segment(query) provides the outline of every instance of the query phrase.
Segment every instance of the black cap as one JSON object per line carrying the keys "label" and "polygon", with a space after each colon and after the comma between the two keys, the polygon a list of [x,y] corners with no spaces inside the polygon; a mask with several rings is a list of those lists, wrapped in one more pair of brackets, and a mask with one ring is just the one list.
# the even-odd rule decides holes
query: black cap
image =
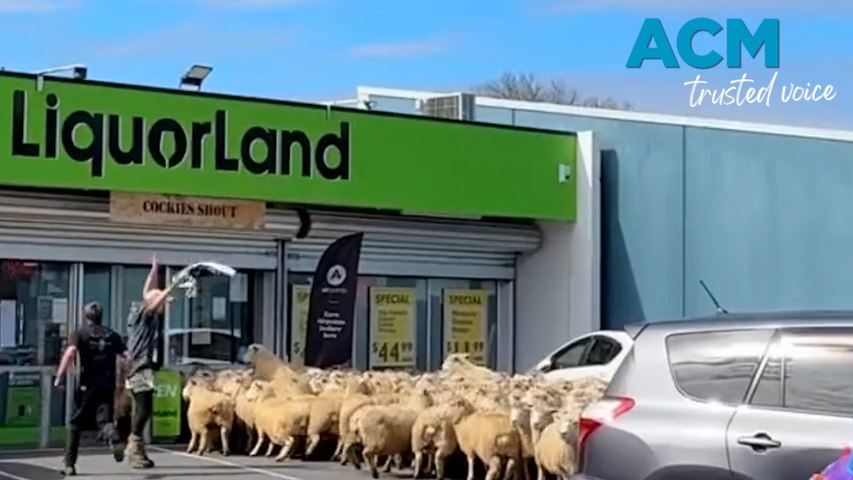
{"label": "black cap", "polygon": [[93,301],[86,304],[83,309],[83,314],[85,318],[93,323],[97,324],[101,324],[102,320],[103,310],[102,306],[98,301]]}

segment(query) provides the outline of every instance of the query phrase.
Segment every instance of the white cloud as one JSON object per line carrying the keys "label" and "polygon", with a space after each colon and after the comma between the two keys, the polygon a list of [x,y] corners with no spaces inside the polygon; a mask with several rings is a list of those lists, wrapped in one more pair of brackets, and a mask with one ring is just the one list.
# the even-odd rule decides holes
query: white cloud
{"label": "white cloud", "polygon": [[398,42],[372,43],[357,45],[349,49],[349,55],[355,57],[371,57],[375,58],[392,57],[412,57],[436,54],[444,51],[451,47],[454,43],[452,39],[446,38],[431,38],[421,40]]}
{"label": "white cloud", "polygon": [[139,33],[123,39],[118,39],[106,45],[101,45],[94,48],[94,53],[99,56],[112,57],[138,56],[157,53],[202,55],[243,54],[265,52],[291,43],[296,35],[294,31],[245,30],[223,29],[222,27],[212,28],[208,25],[197,22],[190,22],[162,29]]}
{"label": "white cloud", "polygon": [[77,7],[81,4],[80,0],[0,0],[0,14],[7,13],[51,13],[58,10]]}
{"label": "white cloud", "polygon": [[722,8],[746,11],[758,9],[765,12],[777,14],[785,13],[782,9],[818,15],[825,13],[829,10],[849,10],[853,5],[849,0],[812,0],[808,2],[801,0],[713,0],[705,2],[678,1],[668,0],[541,0],[536,3],[534,8],[538,13],[547,14],[560,14],[581,11],[618,9],[622,10],[647,11],[651,9],[671,11],[681,11],[704,12],[718,10]]}
{"label": "white cloud", "polygon": [[205,6],[224,8],[270,8],[289,7],[303,4],[311,2],[313,0],[194,0],[195,3]]}

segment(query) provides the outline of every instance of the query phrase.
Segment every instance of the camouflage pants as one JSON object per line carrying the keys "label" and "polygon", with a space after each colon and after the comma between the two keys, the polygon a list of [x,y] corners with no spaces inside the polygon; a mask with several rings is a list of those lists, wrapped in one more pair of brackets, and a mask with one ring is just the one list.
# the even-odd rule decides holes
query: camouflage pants
{"label": "camouflage pants", "polygon": [[139,393],[149,391],[153,391],[155,387],[154,380],[154,373],[152,369],[142,369],[126,379],[126,388],[133,393]]}

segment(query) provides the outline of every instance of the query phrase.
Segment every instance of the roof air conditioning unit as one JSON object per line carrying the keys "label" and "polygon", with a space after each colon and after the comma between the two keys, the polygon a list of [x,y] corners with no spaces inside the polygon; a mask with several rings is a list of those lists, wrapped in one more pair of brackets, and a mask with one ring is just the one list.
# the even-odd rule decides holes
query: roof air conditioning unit
{"label": "roof air conditioning unit", "polygon": [[467,93],[458,93],[418,99],[416,102],[416,108],[425,116],[440,118],[468,121],[473,121],[475,116],[475,95]]}

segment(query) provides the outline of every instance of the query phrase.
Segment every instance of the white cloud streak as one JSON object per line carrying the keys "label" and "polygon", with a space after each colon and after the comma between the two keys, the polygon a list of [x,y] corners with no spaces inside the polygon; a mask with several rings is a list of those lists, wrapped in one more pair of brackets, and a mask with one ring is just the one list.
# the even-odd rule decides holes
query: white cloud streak
{"label": "white cloud streak", "polygon": [[0,14],[15,13],[42,14],[52,13],[61,10],[79,7],[82,1],[79,0],[0,0]]}
{"label": "white cloud streak", "polygon": [[242,9],[260,9],[283,8],[296,6],[312,2],[314,0],[193,0],[197,5],[219,8]]}
{"label": "white cloud streak", "polygon": [[357,45],[350,48],[348,52],[350,56],[364,58],[405,58],[431,55],[443,52],[452,47],[455,42],[451,39],[447,38],[432,38],[412,41],[372,43]]}
{"label": "white cloud streak", "polygon": [[265,52],[290,44],[297,35],[294,31],[226,30],[215,28],[196,22],[190,22],[163,29],[140,33],[124,39],[119,39],[107,45],[96,46],[94,53],[99,56],[108,57],[141,56],[141,55],[167,52],[171,54],[180,54],[184,53],[226,55]]}
{"label": "white cloud streak", "polygon": [[542,14],[565,14],[577,11],[591,11],[622,10],[643,12],[651,10],[662,11],[689,12],[711,12],[723,9],[735,9],[746,12],[758,10],[776,15],[793,11],[817,15],[839,10],[848,11],[853,7],[853,3],[848,0],[814,0],[807,2],[800,0],[713,0],[702,2],[663,0],[543,0],[535,3],[534,10]]}

